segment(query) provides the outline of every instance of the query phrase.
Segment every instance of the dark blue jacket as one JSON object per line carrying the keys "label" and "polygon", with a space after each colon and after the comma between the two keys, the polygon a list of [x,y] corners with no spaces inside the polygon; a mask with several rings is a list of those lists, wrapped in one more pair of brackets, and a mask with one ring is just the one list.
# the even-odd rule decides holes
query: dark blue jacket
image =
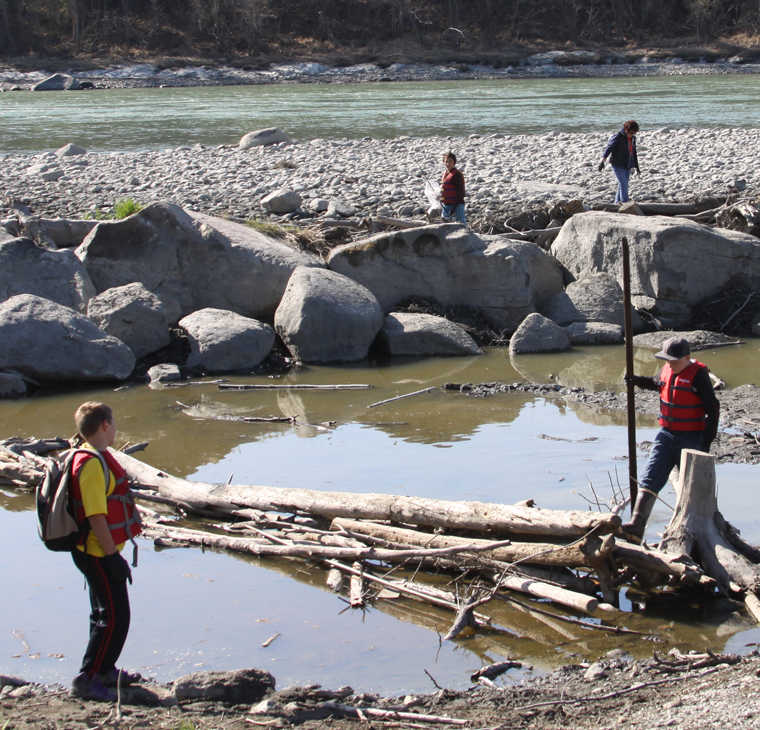
{"label": "dark blue jacket", "polygon": [[622,129],[611,137],[608,143],[603,156],[603,161],[610,155],[612,166],[627,169],[635,168],[638,172],[639,170],[636,147],[636,140],[635,135],[632,139],[632,155],[629,155],[629,151],[628,138]]}

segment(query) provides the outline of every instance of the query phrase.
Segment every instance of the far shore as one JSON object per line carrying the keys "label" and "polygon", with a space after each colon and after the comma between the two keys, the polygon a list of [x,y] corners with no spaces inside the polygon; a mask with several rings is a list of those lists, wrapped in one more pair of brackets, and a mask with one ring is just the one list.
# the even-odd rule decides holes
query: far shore
{"label": "far shore", "polygon": [[455,52],[450,56],[418,56],[391,54],[381,59],[360,54],[351,57],[344,54],[293,59],[226,60],[190,58],[152,58],[136,60],[35,58],[0,59],[0,91],[28,90],[36,83],[56,73],[71,75],[88,88],[132,88],[289,83],[350,83],[416,81],[442,81],[553,78],[597,78],[760,73],[760,50],[731,47],[719,50],[688,47],[670,49],[606,50],[526,50],[501,54]]}

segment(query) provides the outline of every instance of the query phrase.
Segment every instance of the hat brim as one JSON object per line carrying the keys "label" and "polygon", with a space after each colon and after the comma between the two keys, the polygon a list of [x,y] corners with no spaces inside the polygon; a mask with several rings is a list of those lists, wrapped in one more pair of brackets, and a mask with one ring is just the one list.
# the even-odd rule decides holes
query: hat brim
{"label": "hat brim", "polygon": [[673,361],[680,359],[679,357],[675,357],[663,351],[658,351],[660,352],[655,353],[654,357],[662,360]]}

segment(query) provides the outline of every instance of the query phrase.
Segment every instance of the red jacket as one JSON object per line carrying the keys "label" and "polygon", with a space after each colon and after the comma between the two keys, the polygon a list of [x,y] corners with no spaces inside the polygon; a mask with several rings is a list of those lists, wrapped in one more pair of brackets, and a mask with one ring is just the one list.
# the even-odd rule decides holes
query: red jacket
{"label": "red jacket", "polygon": [[452,168],[452,170],[444,172],[441,183],[442,187],[442,192],[441,199],[443,204],[448,205],[456,205],[464,203],[465,191],[465,183],[463,174],[456,168]]}
{"label": "red jacket", "polygon": [[694,378],[701,368],[707,368],[703,363],[694,360],[684,370],[677,374],[673,373],[668,363],[663,367],[660,376],[660,410],[661,414],[658,420],[659,424],[665,428],[677,431],[699,431],[704,430],[706,423],[706,411],[702,400],[695,390],[693,383]]}

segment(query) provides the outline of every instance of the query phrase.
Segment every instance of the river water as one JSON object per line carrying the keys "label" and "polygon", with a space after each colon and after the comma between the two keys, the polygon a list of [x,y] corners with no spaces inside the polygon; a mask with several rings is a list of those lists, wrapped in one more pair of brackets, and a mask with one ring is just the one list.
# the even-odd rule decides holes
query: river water
{"label": "river water", "polygon": [[[0,403],[0,436],[69,436],[73,430],[72,412],[85,399],[103,399],[115,407],[120,442],[150,441],[144,460],[179,476],[201,480],[510,502],[533,498],[543,507],[584,509],[593,495],[609,498],[610,483],[626,484],[626,431],[623,413],[596,413],[581,406],[516,393],[480,399],[439,391],[370,409],[372,402],[445,382],[550,381],[592,389],[619,388],[625,361],[622,347],[599,347],[510,359],[502,349],[491,349],[484,357],[398,361],[387,367],[313,367],[286,379],[303,383],[368,383],[369,391],[220,392],[214,384],[173,389],[90,390]],[[486,607],[499,630],[467,640],[439,644],[452,615],[404,601],[383,601],[362,611],[352,610],[325,587],[325,571],[294,561],[249,559],[191,549],[157,551],[143,540],[132,590],[133,624],[123,657],[124,665],[164,681],[197,669],[266,668],[281,685],[313,682],[389,693],[433,690],[425,669],[443,686],[467,687],[472,669],[510,655],[542,671],[577,658],[593,659],[617,645],[639,655],[651,655],[652,643],[586,631],[548,619],[539,621],[502,602]],[[278,125],[299,138],[544,132],[614,129],[623,118],[637,117],[647,126],[720,127],[755,125],[760,113],[757,76],[702,76],[610,79],[515,80],[479,82],[176,88],[0,95],[3,130],[0,152],[51,150],[72,141],[94,150],[123,150],[191,144],[235,143],[247,130]],[[30,495],[0,491],[0,524],[4,530],[2,572],[9,595],[0,604],[0,672],[47,682],[66,681],[76,672],[87,634],[88,594],[68,557],[46,552],[36,538]],[[722,610],[664,606],[626,615],[625,626],[658,634],[663,651],[671,645],[742,651],[760,635],[745,619]],[[720,509],[751,540],[760,541],[760,518],[748,507],[756,497],[756,467],[719,465],[718,476]],[[699,354],[730,387],[755,380],[760,339],[738,348],[722,348]],[[223,415],[296,415],[304,425],[242,423],[213,419]],[[656,364],[649,353],[637,353],[637,372],[655,372]],[[650,536],[661,529],[669,513],[659,505],[650,524]],[[637,441],[652,439],[655,422],[640,420]],[[281,635],[265,649],[260,644],[277,632]]]}
{"label": "river water", "polygon": [[752,127],[760,117],[760,77],[752,75],[708,75],[702,76],[587,79],[532,79],[477,81],[344,84],[283,84],[277,85],[94,90],[81,92],[5,93],[0,95],[2,130],[1,152],[52,150],[72,141],[90,150],[127,150],[195,144],[236,144],[245,132],[274,125],[301,139],[488,134],[530,134],[554,131],[584,132],[617,129],[624,119],[638,118],[644,130],[659,127]]}
{"label": "river water", "polygon": [[[581,406],[518,393],[478,399],[442,390],[369,409],[373,402],[444,382],[552,381],[594,389],[619,388],[624,365],[623,347],[596,347],[554,355],[523,356],[510,360],[504,350],[492,349],[483,357],[402,361],[387,367],[312,367],[285,380],[303,383],[366,383],[373,387],[365,391],[220,391],[214,383],[171,389],[92,390],[0,404],[0,431],[4,435],[70,436],[72,411],[83,399],[100,398],[114,405],[119,431],[118,443],[149,440],[143,459],[176,475],[199,480],[477,500],[514,502],[533,497],[541,507],[585,509],[596,491],[602,501],[610,496],[610,483],[627,483],[625,414],[597,413]],[[433,690],[426,668],[442,686],[466,688],[471,670],[511,655],[542,671],[578,658],[593,659],[618,645],[637,655],[651,655],[652,643],[582,630],[548,619],[543,623],[500,601],[486,606],[499,630],[464,641],[438,644],[453,618],[448,613],[402,601],[381,601],[366,610],[351,610],[325,587],[326,571],[294,561],[249,559],[194,549],[156,551],[141,539],[141,557],[132,588],[133,624],[123,657],[125,665],[163,681],[197,669],[268,668],[281,685],[314,681],[388,693]],[[67,556],[46,552],[36,538],[30,496],[0,492],[0,521],[5,531],[3,571],[10,598],[0,603],[0,672],[48,682],[65,681],[75,673],[86,636],[88,603],[81,579]],[[746,620],[722,610],[666,606],[628,614],[622,623],[629,628],[657,633],[663,650],[672,645],[740,651],[760,635]],[[760,518],[746,507],[756,498],[756,468],[736,465],[718,466],[719,502],[724,514],[751,540],[760,539]],[[760,351],[760,339],[738,348],[721,348],[699,354],[731,387],[751,380]],[[302,426],[212,420],[229,415],[297,415]],[[655,372],[656,364],[650,354],[637,351],[637,372]],[[651,418],[639,422],[637,441],[650,440],[656,430]],[[658,505],[649,532],[654,536],[668,518],[667,508]],[[235,378],[235,382],[270,382],[263,378]],[[281,635],[265,649],[260,644],[276,633]],[[670,487],[663,496],[673,504]]]}

